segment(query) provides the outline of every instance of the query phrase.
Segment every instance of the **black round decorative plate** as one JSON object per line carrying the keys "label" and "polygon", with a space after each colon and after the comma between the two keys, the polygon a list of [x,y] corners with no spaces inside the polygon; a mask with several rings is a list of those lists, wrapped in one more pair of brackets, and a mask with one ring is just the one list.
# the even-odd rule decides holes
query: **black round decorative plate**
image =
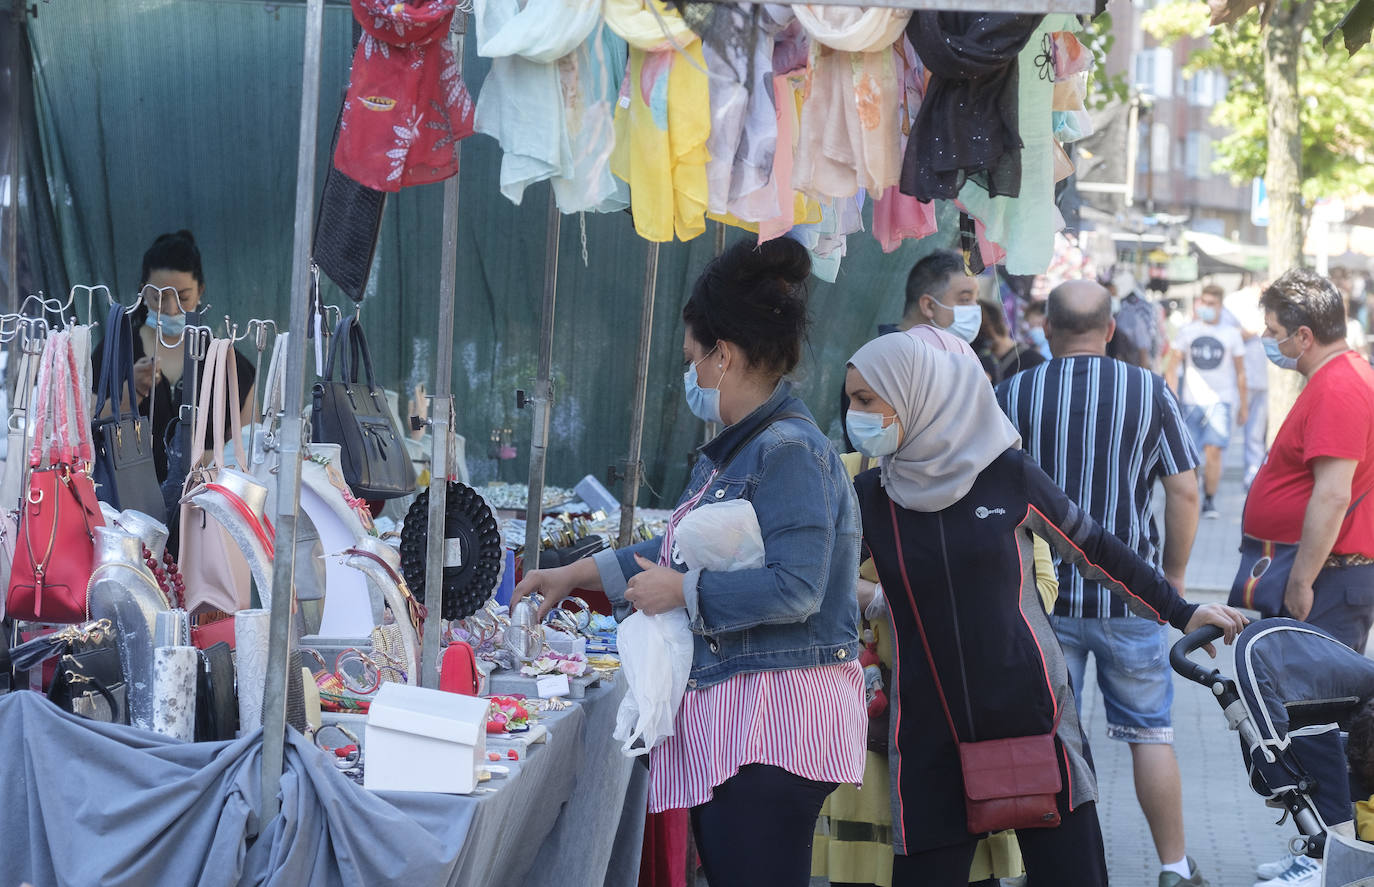
{"label": "black round decorative plate", "polygon": [[[457,482],[450,482],[447,490],[445,524],[445,563],[442,597],[442,617],[449,620],[466,618],[483,606],[493,593],[500,579],[503,543],[499,527],[493,514],[482,497],[470,487]],[[428,528],[429,490],[420,493],[409,508],[402,532],[400,551],[403,576],[417,600],[427,604],[425,581]]]}

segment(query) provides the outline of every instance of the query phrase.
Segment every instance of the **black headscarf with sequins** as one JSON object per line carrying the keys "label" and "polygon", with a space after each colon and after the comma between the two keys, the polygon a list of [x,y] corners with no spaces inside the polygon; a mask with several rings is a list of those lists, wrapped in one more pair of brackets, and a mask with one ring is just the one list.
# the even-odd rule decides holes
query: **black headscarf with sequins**
{"label": "black headscarf with sequins", "polygon": [[1042,20],[1042,15],[1028,15],[919,11],[913,15],[907,28],[907,37],[932,76],[908,143],[900,183],[901,191],[923,201],[955,198],[968,177],[985,187],[992,196],[1019,196],[1021,176],[1021,143],[1018,127],[1018,56]]}

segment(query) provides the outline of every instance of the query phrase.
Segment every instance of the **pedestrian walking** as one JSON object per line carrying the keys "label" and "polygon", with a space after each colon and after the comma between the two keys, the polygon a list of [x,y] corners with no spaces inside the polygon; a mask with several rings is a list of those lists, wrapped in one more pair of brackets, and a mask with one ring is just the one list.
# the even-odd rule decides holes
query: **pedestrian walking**
{"label": "pedestrian walking", "polygon": [[[1164,573],[1169,582],[1181,591],[1198,519],[1195,469],[1200,461],[1174,397],[1158,374],[1105,356],[1115,330],[1109,292],[1094,281],[1080,280],[1063,283],[1049,294],[1046,328],[1055,359],[997,386],[997,400],[1020,435],[1026,452],[1094,521]],[[1093,657],[1107,717],[1107,737],[1130,744],[1137,798],[1149,824],[1161,866],[1159,887],[1198,887],[1209,883],[1186,853],[1180,773],[1173,747],[1173,679],[1167,660],[1167,627],[1131,614],[1126,604],[1095,580],[1084,576],[1065,560],[1059,568],[1060,593],[1051,622],[1064,653],[1078,700],[1082,697],[1087,659]],[[1151,505],[1155,482],[1162,481],[1165,494],[1165,542],[1162,547]]]}
{"label": "pedestrian walking", "polygon": [[[1239,330],[1222,324],[1223,289],[1215,285],[1205,286],[1194,307],[1195,319],[1180,331],[1165,359],[1163,376],[1183,404],[1185,420],[1195,443],[1204,455],[1202,517],[1218,518],[1214,500],[1220,481],[1223,454],[1230,441],[1233,420],[1244,426],[1248,417],[1248,400],[1244,361],[1244,346]],[[1179,367],[1183,369],[1181,391],[1179,387]]]}
{"label": "pedestrian walking", "polygon": [[975,763],[992,741],[1018,739],[1035,749],[1018,761],[1018,780],[1058,786],[1048,810],[1037,810],[1036,828],[1019,821],[1017,835],[1030,883],[1094,887],[1108,883],[1094,782],[1064,659],[1040,600],[1033,576],[1030,533],[1037,533],[1143,617],[1187,630],[1216,624],[1230,641],[1244,624],[1241,614],[1225,606],[1187,604],[1148,562],[1086,515],[1020,449],[1020,437],[1002,413],[981,369],[964,357],[934,350],[910,336],[881,336],[853,355],[845,381],[851,398],[850,436],[863,452],[881,463],[856,479],[866,544],[887,597],[894,638],[892,771],[897,774],[893,816],[894,842],[893,887],[963,887],[982,828],[1006,827],[1000,818],[985,818],[976,799],[988,797],[979,778],[990,774]]}
{"label": "pedestrian walking", "polygon": [[1249,414],[1243,426],[1244,457],[1245,471],[1242,486],[1248,491],[1268,449],[1268,363],[1261,340],[1264,326],[1263,312],[1259,306],[1259,287],[1247,287],[1228,295],[1224,301],[1223,323],[1234,326],[1241,332],[1245,350],[1244,362]]}
{"label": "pedestrian walking", "polygon": [[1253,538],[1298,545],[1287,580],[1284,604],[1289,615],[1319,626],[1359,652],[1364,652],[1374,616],[1374,499],[1367,495],[1374,486],[1374,369],[1346,344],[1346,308],[1332,282],[1308,270],[1290,270],[1262,292],[1260,303],[1266,315],[1264,347],[1270,360],[1281,368],[1300,372],[1308,381],[1278,431],[1269,454],[1251,486],[1246,503],[1242,532]]}

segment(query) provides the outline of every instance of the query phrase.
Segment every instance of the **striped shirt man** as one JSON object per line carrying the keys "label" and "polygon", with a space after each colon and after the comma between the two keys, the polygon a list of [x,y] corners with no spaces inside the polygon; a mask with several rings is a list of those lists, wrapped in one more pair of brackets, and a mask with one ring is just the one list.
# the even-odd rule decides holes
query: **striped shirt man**
{"label": "striped shirt man", "polygon": [[[999,403],[1022,436],[1024,449],[1048,475],[1095,520],[1155,565],[1160,566],[1160,535],[1150,507],[1154,484],[1158,479],[1196,468],[1200,457],[1185,427],[1177,401],[1158,374],[1103,356],[1060,357],[1009,379],[996,388]],[[1061,561],[1058,567],[1060,590],[1055,610],[1058,615],[1088,618],[1128,616],[1126,606],[1093,581],[1084,579],[1069,563]]]}

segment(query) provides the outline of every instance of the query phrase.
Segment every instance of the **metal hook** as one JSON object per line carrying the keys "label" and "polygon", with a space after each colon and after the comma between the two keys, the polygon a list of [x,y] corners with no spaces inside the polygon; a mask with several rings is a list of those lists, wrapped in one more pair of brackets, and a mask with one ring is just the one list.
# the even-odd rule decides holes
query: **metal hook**
{"label": "metal hook", "polygon": [[269,319],[254,319],[249,321],[248,325],[250,330],[255,330],[255,350],[260,353],[266,350],[268,340],[267,327],[271,325],[273,338],[280,334],[275,320]]}
{"label": "metal hook", "polygon": [[251,335],[253,335],[253,325],[255,321],[250,320],[246,327],[245,332],[241,335],[238,334],[238,324],[232,321],[228,315],[224,315],[226,337],[233,343],[245,340]]}
{"label": "metal hook", "polygon": [[103,284],[98,284],[93,286],[83,285],[74,285],[69,292],[68,306],[72,305],[77,290],[84,290],[87,295],[87,324],[93,327],[99,325],[93,315],[93,307],[95,290],[103,290],[108,300],[113,304],[114,300],[113,295],[109,287]]}
{"label": "metal hook", "polygon": [[[343,315],[342,310],[337,306],[330,304],[321,305],[321,311],[327,328],[330,331],[337,327],[338,323],[342,321]],[[337,319],[332,325],[330,322],[331,310]]]}

